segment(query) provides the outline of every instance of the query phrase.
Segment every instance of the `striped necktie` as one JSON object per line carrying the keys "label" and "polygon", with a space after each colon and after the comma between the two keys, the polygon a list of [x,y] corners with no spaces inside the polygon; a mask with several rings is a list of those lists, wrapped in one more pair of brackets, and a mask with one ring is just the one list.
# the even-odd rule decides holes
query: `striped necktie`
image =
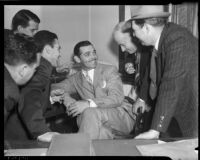
{"label": "striped necktie", "polygon": [[155,98],[157,94],[157,90],[156,79],[157,78],[156,71],[157,73],[156,68],[156,64],[157,50],[154,48],[152,52],[151,60],[150,69],[150,79],[151,79],[149,91],[150,96],[152,100],[155,99]]}
{"label": "striped necktie", "polygon": [[93,85],[92,79],[90,77],[88,73],[89,72],[86,72],[85,76],[86,80],[90,83],[89,84]]}

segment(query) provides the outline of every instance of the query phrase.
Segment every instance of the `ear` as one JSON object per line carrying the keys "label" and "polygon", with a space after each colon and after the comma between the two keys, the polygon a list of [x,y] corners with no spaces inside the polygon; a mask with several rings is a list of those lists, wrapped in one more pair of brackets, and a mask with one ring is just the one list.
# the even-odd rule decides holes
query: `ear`
{"label": "ear", "polygon": [[45,45],[44,49],[42,50],[45,52],[42,52],[46,54],[46,56],[49,56],[50,53],[51,55],[52,51],[51,49],[53,49],[49,46],[51,45]]}
{"label": "ear", "polygon": [[20,32],[21,33],[23,29],[24,28],[20,25],[18,25],[17,28],[18,32]]}
{"label": "ear", "polygon": [[80,63],[81,61],[79,57],[77,56],[72,57],[75,59],[73,60],[77,63]]}
{"label": "ear", "polygon": [[48,53],[51,53],[52,51],[52,47],[50,45],[46,45],[45,47]]}

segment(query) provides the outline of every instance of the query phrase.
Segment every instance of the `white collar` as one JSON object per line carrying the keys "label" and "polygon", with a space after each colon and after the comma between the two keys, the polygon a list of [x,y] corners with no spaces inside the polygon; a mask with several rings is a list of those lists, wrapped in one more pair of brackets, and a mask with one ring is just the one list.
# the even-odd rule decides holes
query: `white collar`
{"label": "white collar", "polygon": [[86,71],[82,69],[82,72],[85,77],[87,73],[92,81],[93,82],[94,73],[94,69],[92,69],[88,71]]}
{"label": "white collar", "polygon": [[154,46],[157,51],[158,49],[158,47],[161,34],[160,34],[156,41],[155,46]]}

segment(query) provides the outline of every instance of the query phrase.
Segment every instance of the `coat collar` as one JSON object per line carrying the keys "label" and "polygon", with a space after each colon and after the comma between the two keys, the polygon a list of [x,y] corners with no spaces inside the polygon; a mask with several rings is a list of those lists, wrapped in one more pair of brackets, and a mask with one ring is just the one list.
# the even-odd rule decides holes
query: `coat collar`
{"label": "coat collar", "polygon": [[[93,87],[94,85],[95,89],[98,85],[98,83],[102,81],[102,69],[101,64],[97,63],[97,66],[94,70]],[[85,79],[83,73],[82,75],[82,71],[79,71],[79,72],[76,79],[77,80],[79,84],[84,84],[82,85],[86,87],[84,88],[88,88],[88,83]]]}
{"label": "coat collar", "polygon": [[161,33],[160,39],[158,45],[158,50],[157,55],[160,56],[161,48],[162,48],[161,44],[163,44],[163,42],[166,36],[168,28],[169,28],[169,24],[171,23],[167,23],[164,27],[162,32]]}

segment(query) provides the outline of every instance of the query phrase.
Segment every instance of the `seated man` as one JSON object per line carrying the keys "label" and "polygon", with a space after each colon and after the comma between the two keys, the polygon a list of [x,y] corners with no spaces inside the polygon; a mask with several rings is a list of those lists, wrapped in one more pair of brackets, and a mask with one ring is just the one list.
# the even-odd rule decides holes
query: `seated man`
{"label": "seated man", "polygon": [[[81,65],[81,70],[71,76],[67,79],[59,83],[52,85],[52,88],[63,88],[65,91],[64,103],[67,109],[67,113],[75,118],[77,115],[77,123],[79,128],[78,132],[88,133],[91,139],[113,139],[118,137],[118,135],[128,135],[132,131],[135,121],[132,111],[132,106],[123,104],[124,97],[122,83],[119,74],[117,70],[114,66],[110,65],[102,64],[97,62],[98,58],[94,46],[88,41],[81,41],[75,45],[74,50],[74,58],[75,62]],[[80,96],[81,100],[77,100],[73,99],[70,95],[76,93]]]}
{"label": "seated man", "polygon": [[26,130],[23,125],[23,123],[19,114],[18,105],[20,93],[18,86],[21,86],[28,82],[34,74],[36,67],[38,67],[40,59],[40,56],[37,51],[37,48],[33,41],[27,40],[22,37],[15,35],[10,34],[6,37],[4,37],[4,140],[20,140],[24,139],[25,136],[26,138]]}
{"label": "seated man", "polygon": [[[34,39],[39,51],[41,54],[41,59],[40,64],[35,74],[31,80],[28,84],[22,87],[21,92],[22,94],[20,104],[20,109],[21,107],[20,113],[31,135],[31,139],[35,139],[44,140],[40,139],[41,135],[45,134],[45,133],[49,132],[47,139],[49,142],[54,134],[58,134],[56,129],[51,128],[47,125],[45,116],[48,112],[48,111],[52,109],[50,101],[50,89],[51,79],[50,79],[52,72],[53,67],[56,67],[58,62],[58,58],[60,55],[60,45],[56,34],[45,30],[43,30],[38,32],[34,35]],[[52,94],[53,98],[51,98],[52,103],[56,102],[60,102],[62,95],[62,91],[58,91],[54,94],[58,94],[57,98]],[[65,128],[63,128],[63,132],[65,132]]]}

